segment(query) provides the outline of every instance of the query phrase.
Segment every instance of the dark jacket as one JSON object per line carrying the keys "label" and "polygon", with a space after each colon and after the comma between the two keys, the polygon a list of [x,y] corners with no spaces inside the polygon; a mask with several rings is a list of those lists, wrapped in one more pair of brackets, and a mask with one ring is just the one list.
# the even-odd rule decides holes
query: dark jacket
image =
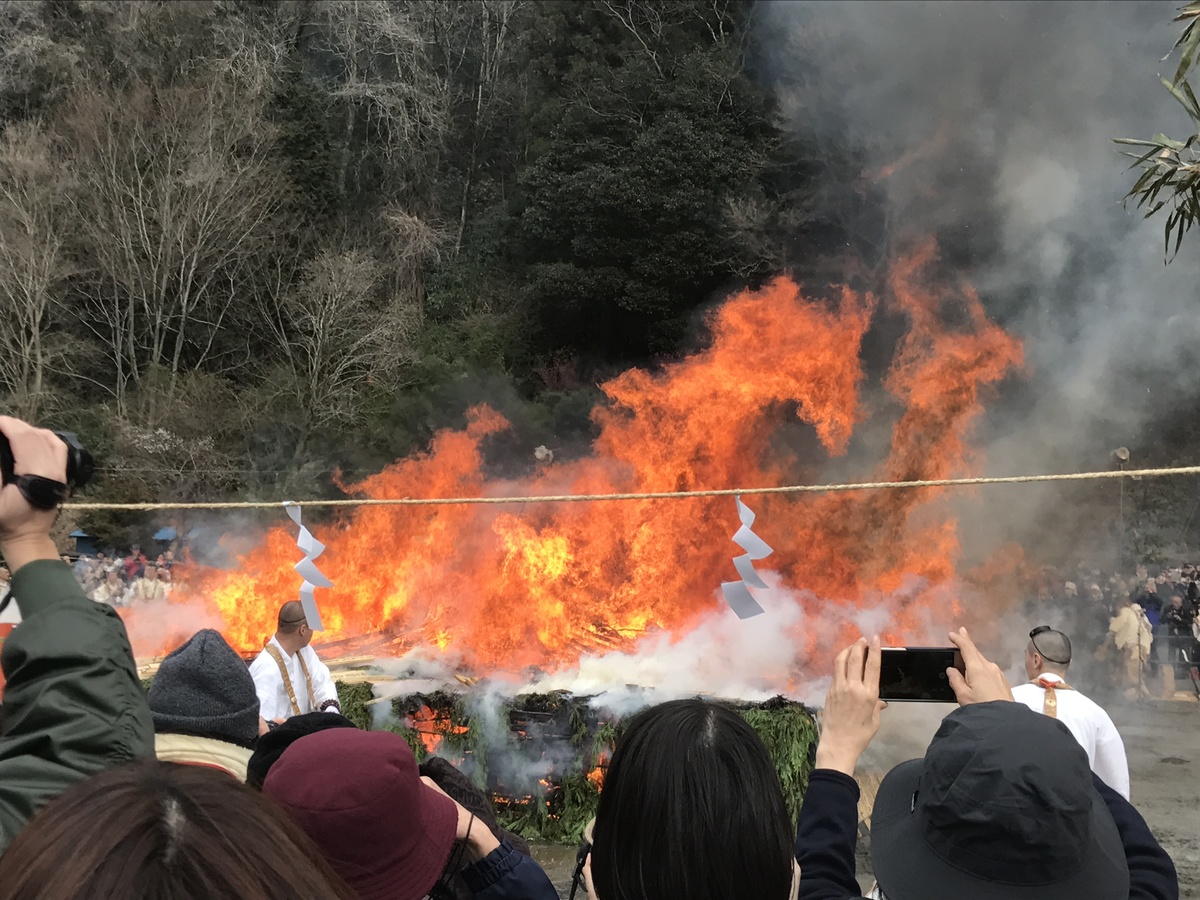
{"label": "dark jacket", "polygon": [[[796,856],[801,869],[800,900],[846,900],[860,897],[860,888],[855,877],[855,853],[859,789],[853,778],[832,770],[816,770],[812,774],[798,821]],[[1129,900],[1179,900],[1178,877],[1170,857],[1156,841],[1142,817],[1131,804],[1093,775],[1093,783],[1109,809],[1122,839],[1130,876]]]}
{"label": "dark jacket", "polygon": [[1162,622],[1170,636],[1192,638],[1192,618],[1191,610],[1186,606],[1175,608],[1172,604],[1163,608]]}
{"label": "dark jacket", "polygon": [[77,781],[104,769],[154,754],[153,727],[145,693],[141,686],[123,622],[112,608],[86,599],[69,566],[57,560],[40,560],[24,565],[13,575],[11,589],[24,620],[4,643],[0,660],[6,679],[0,723],[0,851],[7,847],[27,820],[43,805]]}
{"label": "dark jacket", "polygon": [[462,871],[462,876],[477,900],[559,900],[558,894],[542,868],[529,857],[515,850],[511,844],[504,840],[499,847],[482,860]]}

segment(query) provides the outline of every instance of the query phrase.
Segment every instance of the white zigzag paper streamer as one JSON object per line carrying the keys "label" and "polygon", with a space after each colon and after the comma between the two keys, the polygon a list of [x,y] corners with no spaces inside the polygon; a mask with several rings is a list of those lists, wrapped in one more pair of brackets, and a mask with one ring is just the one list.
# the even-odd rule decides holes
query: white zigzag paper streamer
{"label": "white zigzag paper streamer", "polygon": [[754,569],[753,561],[768,557],[774,550],[751,530],[756,517],[754,512],[743,503],[739,497],[735,497],[741,526],[731,539],[746,552],[734,558],[733,563],[742,580],[722,583],[722,591],[729,606],[739,618],[744,619],[759,615],[765,612],[750,592],[749,587],[764,589],[768,586]]}
{"label": "white zigzag paper streamer", "polygon": [[288,515],[299,528],[297,545],[304,555],[303,559],[293,567],[303,580],[300,590],[300,599],[309,628],[314,631],[323,631],[323,624],[315,600],[314,593],[316,587],[331,588],[333,584],[317,567],[314,561],[324,552],[325,547],[301,522],[301,508],[292,501],[285,501],[283,505]]}

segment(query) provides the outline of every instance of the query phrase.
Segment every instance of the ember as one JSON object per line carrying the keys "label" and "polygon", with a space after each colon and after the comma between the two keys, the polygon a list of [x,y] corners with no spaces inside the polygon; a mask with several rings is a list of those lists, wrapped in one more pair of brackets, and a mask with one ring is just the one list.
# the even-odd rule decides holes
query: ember
{"label": "ember", "polygon": [[[646,632],[686,633],[719,607],[714,591],[727,575],[732,504],[726,497],[683,500],[529,505],[522,507],[457,506],[362,508],[333,527],[314,529],[329,548],[323,560],[336,587],[318,594],[328,642],[369,634],[385,638],[389,655],[427,646],[474,672],[561,668],[588,652],[628,648]],[[794,419],[809,426],[829,458],[845,454],[856,425],[866,419],[860,347],[880,300],[845,289],[831,305],[807,299],[796,284],[782,277],[761,290],[733,296],[711,315],[709,347],[656,372],[631,370],[603,385],[609,403],[592,411],[599,433],[590,456],[540,465],[520,482],[490,480],[484,474],[487,440],[508,424],[484,405],[471,410],[464,430],[439,432],[429,449],[351,487],[354,494],[383,498],[662,491],[794,483],[820,471],[788,449]],[[958,551],[956,524],[931,490],[755,498],[759,533],[777,549],[772,560],[786,586],[813,612],[833,604],[848,608],[888,598],[891,641],[919,631],[930,615],[947,622],[959,611],[952,597]],[[981,410],[981,395],[1022,363],[1021,344],[987,318],[975,292],[929,287],[937,252],[931,243],[895,264],[885,305],[909,320],[883,385],[898,404],[888,454],[871,475],[890,480],[943,478],[972,471],[968,432]],[[297,593],[295,538],[280,526],[241,562],[238,573],[199,573],[192,584],[219,609],[229,641],[243,650],[258,648],[273,629],[278,600]],[[799,628],[800,658],[821,656],[817,634]]]}

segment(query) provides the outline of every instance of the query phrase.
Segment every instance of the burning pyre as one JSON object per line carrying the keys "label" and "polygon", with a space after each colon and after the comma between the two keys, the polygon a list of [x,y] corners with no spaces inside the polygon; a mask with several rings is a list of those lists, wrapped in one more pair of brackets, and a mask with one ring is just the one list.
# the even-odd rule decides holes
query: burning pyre
{"label": "burning pyre", "polygon": [[[935,479],[969,473],[973,468],[968,436],[985,392],[1022,363],[1021,343],[989,320],[972,289],[929,287],[937,252],[931,243],[894,265],[883,300],[844,288],[834,301],[811,300],[787,277],[730,298],[711,314],[708,348],[652,372],[632,369],[602,386],[608,400],[591,414],[599,432],[589,456],[539,465],[524,479],[503,482],[485,476],[486,441],[508,424],[486,405],[471,409],[465,429],[439,432],[428,449],[350,487],[353,494],[378,498],[587,494],[768,486],[818,480],[829,460],[846,454],[856,427],[876,412],[864,400],[863,340],[877,310],[908,321],[882,383],[893,418],[887,455],[862,475],[879,480]],[[331,526],[313,529],[328,548],[323,560],[336,587],[318,594],[327,643],[359,640],[344,651],[394,656],[421,646],[471,672],[555,671],[588,654],[629,649],[647,633],[683,635],[720,609],[717,589],[727,573],[732,502],[726,497],[681,500],[489,506],[362,507]],[[777,550],[771,561],[792,601],[814,615],[887,601],[887,637],[898,641],[928,625],[929,616],[948,623],[959,611],[953,587],[958,550],[955,521],[930,489],[755,497],[759,534]],[[233,572],[195,572],[192,593],[218,609],[226,638],[243,652],[257,650],[272,631],[278,604],[297,593],[295,538],[283,526],[273,529]],[[824,659],[830,641],[848,641],[856,631],[845,619],[835,635],[796,627],[797,660]],[[798,422],[808,426],[827,458],[802,460],[794,449]],[[780,672],[777,690],[788,691],[796,673]]]}

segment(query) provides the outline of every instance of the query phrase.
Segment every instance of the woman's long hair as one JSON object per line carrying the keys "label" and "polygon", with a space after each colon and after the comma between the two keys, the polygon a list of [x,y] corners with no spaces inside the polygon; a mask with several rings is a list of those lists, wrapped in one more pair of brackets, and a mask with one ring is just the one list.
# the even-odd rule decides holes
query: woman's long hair
{"label": "woman's long hair", "polygon": [[316,900],[352,900],[355,896],[331,871],[307,836],[281,812],[226,773],[206,767],[149,761],[106,770],[69,788],[32,818],[0,859],[0,900],[110,900],[127,897],[142,900],[294,900],[301,897]]}
{"label": "woman's long hair", "polygon": [[776,771],[760,738],[736,711],[712,702],[683,699],[652,707],[635,716],[620,740],[606,774],[594,831],[591,870],[600,900],[789,900],[793,883],[793,830]]}

